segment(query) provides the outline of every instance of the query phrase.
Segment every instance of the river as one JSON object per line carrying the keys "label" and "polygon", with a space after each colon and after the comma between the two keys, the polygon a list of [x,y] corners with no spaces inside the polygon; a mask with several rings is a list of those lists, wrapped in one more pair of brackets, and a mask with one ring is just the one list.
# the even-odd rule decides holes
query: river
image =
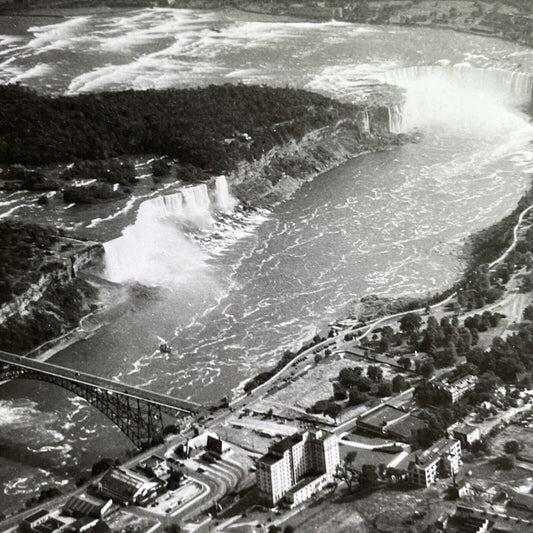
{"label": "river", "polygon": [[[423,141],[386,152],[363,155],[306,183],[287,200],[265,211],[243,215],[238,209],[196,212],[194,225],[162,210],[147,221],[136,208],[128,209],[130,223],[137,217],[137,228],[121,245],[129,248],[130,263],[108,270],[108,276],[160,284],[158,296],[142,303],[92,337],[53,356],[52,362],[159,391],[206,402],[218,399],[260,369],[273,363],[283,350],[297,346],[345,312],[353,301],[369,294],[395,296],[439,291],[456,279],[462,267],[458,254],[465,237],[509,214],[528,185],[531,169],[533,128],[519,108],[530,96],[533,52],[520,46],[489,38],[429,29],[298,22],[231,11],[149,9],[82,16],[50,23],[32,20],[16,33],[0,35],[0,81],[23,82],[41,91],[55,93],[190,86],[227,82],[262,83],[302,87],[346,100],[357,99],[370,78],[400,84],[408,93],[400,129],[419,128]],[[0,506],[17,504],[46,486],[63,486],[71,483],[99,457],[123,455],[130,446],[126,438],[101,415],[78,398],[43,383],[19,381],[0,387]],[[60,222],[68,227],[78,224],[95,227],[105,236],[105,222],[65,211]],[[22,199],[4,194],[0,199],[0,212],[16,218],[19,211],[10,212]],[[26,218],[46,216],[32,203],[19,209]],[[158,353],[158,335],[172,344],[173,354]]]}

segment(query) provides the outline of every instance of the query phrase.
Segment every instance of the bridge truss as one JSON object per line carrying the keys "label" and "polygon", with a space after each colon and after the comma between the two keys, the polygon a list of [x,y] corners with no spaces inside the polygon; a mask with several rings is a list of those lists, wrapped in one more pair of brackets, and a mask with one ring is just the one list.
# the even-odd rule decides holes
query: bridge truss
{"label": "bridge truss", "polygon": [[163,435],[164,423],[164,414],[178,420],[193,415],[188,410],[165,405],[160,402],[155,402],[136,396],[134,387],[131,392],[118,392],[99,387],[92,384],[70,378],[19,366],[10,363],[0,362],[0,380],[27,379],[43,381],[56,385],[84,399],[91,405],[97,409],[116,425],[136,446],[141,448],[153,444]]}

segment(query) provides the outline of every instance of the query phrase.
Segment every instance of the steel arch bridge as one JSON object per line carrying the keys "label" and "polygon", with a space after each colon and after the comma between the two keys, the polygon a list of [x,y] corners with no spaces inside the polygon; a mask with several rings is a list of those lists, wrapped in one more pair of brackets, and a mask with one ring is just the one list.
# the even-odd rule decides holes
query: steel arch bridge
{"label": "steel arch bridge", "polygon": [[37,361],[5,352],[0,350],[0,380],[27,379],[38,380],[56,385],[84,399],[108,418],[137,446],[141,447],[152,444],[157,437],[161,436],[164,428],[164,415],[179,419],[195,417],[206,412],[204,407],[196,403],[134,387],[127,386],[104,378],[76,371],[56,365]]}

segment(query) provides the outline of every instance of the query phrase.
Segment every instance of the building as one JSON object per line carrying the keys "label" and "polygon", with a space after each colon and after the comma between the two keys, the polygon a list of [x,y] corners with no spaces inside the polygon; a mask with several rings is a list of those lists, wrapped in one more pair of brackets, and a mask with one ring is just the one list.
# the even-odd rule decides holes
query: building
{"label": "building", "polygon": [[108,514],[112,506],[112,500],[103,501],[95,499],[84,494],[80,496],[73,496],[69,498],[63,508],[64,514],[79,518],[86,516],[97,518],[101,518]]}
{"label": "building", "polygon": [[43,510],[37,511],[29,516],[20,523],[21,530],[28,533],[62,533],[67,531],[69,527],[69,524],[52,515],[48,511]]}
{"label": "building", "polygon": [[389,427],[402,421],[409,417],[409,412],[405,411],[401,409],[387,404],[383,404],[378,408],[363,416],[357,420],[357,430],[363,433],[367,433],[379,435],[386,435]]}
{"label": "building", "polygon": [[69,526],[68,533],[110,533],[110,529],[108,525],[100,519],[86,516],[86,517],[81,518]]}
{"label": "building", "polygon": [[21,522],[21,528],[25,531],[35,531],[36,527],[46,522],[49,516],[49,512],[43,509],[35,512],[31,514],[27,517]]}
{"label": "building", "polygon": [[431,485],[436,481],[437,477],[455,475],[459,472],[461,464],[461,445],[459,441],[454,439],[447,439],[443,438],[438,441],[429,449],[419,454],[407,458],[407,468],[408,480],[415,485],[427,487]]}
{"label": "building", "polygon": [[170,468],[165,458],[155,455],[153,455],[148,458],[140,463],[138,468],[147,476],[150,478],[164,479],[168,479],[170,475]]}
{"label": "building", "polygon": [[513,490],[509,495],[510,497],[509,506],[519,509],[525,510],[529,512],[533,512],[533,496],[529,494],[521,493],[515,490]]}
{"label": "building", "polygon": [[100,494],[113,500],[120,503],[134,504],[138,504],[142,505],[154,497],[155,497],[160,484],[149,480],[143,476],[126,469],[118,468],[111,468],[98,482],[97,489]]}
{"label": "building", "polygon": [[452,435],[461,442],[462,448],[468,448],[474,443],[481,439],[479,428],[471,425],[466,424],[457,427],[452,430]]}
{"label": "building", "polygon": [[268,453],[257,461],[256,478],[261,497],[269,501],[272,506],[284,499],[288,505],[294,506],[304,501],[331,481],[339,463],[339,454],[338,441],[335,435],[324,431],[318,431],[291,435],[270,447]]}
{"label": "building", "polygon": [[478,377],[473,375],[462,376],[448,379],[443,381],[432,382],[433,388],[443,393],[447,398],[447,399],[453,403],[457,402],[467,392],[475,387],[478,381]]}
{"label": "building", "polygon": [[427,423],[421,419],[400,408],[387,404],[383,404],[376,409],[364,415],[357,420],[357,430],[362,433],[383,436],[407,442],[411,442],[418,429],[427,428]]}

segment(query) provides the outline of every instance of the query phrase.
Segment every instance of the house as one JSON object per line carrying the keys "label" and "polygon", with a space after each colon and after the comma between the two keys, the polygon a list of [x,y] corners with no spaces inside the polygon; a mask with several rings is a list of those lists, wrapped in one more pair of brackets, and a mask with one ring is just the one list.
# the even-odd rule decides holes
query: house
{"label": "house", "polygon": [[398,466],[407,464],[406,468],[409,482],[419,486],[428,487],[434,483],[438,477],[445,476],[454,475],[458,473],[461,465],[461,446],[459,441],[454,439],[447,439],[443,438],[438,441],[430,448],[422,453],[416,453],[409,456]]}
{"label": "house", "polygon": [[474,443],[481,439],[480,432],[478,427],[466,424],[455,427],[452,431],[452,435],[461,442],[462,447],[469,448]]}
{"label": "house", "polygon": [[256,478],[260,496],[272,505],[284,500],[290,506],[296,506],[333,480],[333,476],[339,463],[339,450],[337,437],[333,434],[325,431],[316,431],[292,435],[271,446],[266,454],[257,461],[256,468]]}
{"label": "house", "polygon": [[139,474],[133,472],[130,470],[116,467],[109,470],[98,482],[97,489],[100,494],[113,500],[119,503],[143,505],[148,501],[156,496],[160,483],[151,481]]}
{"label": "house", "polygon": [[84,494],[79,496],[73,496],[69,498],[63,508],[64,514],[79,518],[86,516],[101,518],[108,514],[112,506],[112,500],[102,501]]}
{"label": "house", "polygon": [[460,499],[472,495],[473,493],[472,487],[469,482],[462,479],[456,481],[450,486],[449,491],[450,497],[454,499]]}
{"label": "house", "polygon": [[166,479],[170,476],[170,468],[165,458],[161,457],[157,455],[153,455],[148,458],[140,463],[138,467],[148,478]]}
{"label": "house", "polygon": [[467,375],[451,377],[442,381],[431,382],[432,386],[436,390],[442,392],[450,402],[454,403],[464,396],[465,393],[475,388],[475,387],[478,382],[478,376],[468,374]]}

